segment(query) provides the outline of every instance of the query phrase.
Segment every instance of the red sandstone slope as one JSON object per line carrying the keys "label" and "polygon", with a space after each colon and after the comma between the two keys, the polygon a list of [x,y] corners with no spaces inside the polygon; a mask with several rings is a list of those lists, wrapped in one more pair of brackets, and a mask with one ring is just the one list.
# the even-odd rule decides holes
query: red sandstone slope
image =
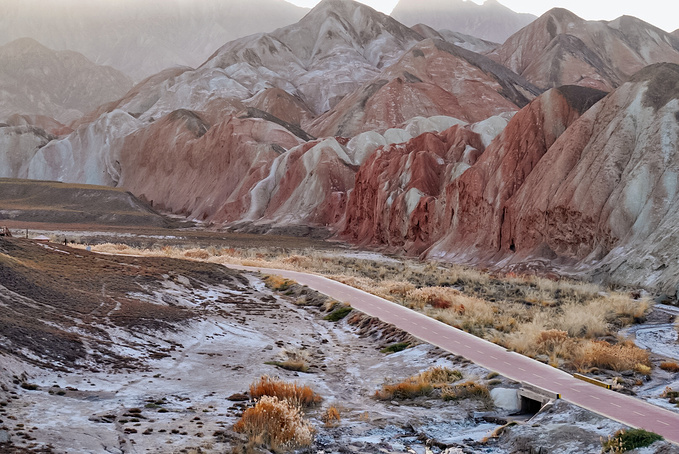
{"label": "red sandstone slope", "polygon": [[539,90],[519,76],[485,57],[443,41],[427,39],[414,46],[395,64],[384,70],[381,75],[343,99],[334,109],[317,119],[309,128],[310,132],[317,136],[337,135],[351,137],[368,130],[383,130],[396,126],[417,115],[423,116],[446,115],[470,122],[476,122],[500,113],[518,110],[538,94]]}
{"label": "red sandstone slope", "polygon": [[284,149],[298,145],[301,141],[281,126],[261,120],[231,118],[212,127],[196,114],[185,109],[172,113],[150,125],[131,134],[125,139],[120,155],[120,185],[157,206],[201,220],[212,220],[215,216],[221,221],[238,220],[246,209],[247,200],[243,199],[249,189],[268,174],[272,162]]}
{"label": "red sandstone slope", "polygon": [[396,145],[376,153],[362,166],[357,175],[355,188],[348,203],[347,218],[342,234],[347,239],[404,250],[409,253],[419,253],[436,243],[435,253],[457,256],[472,251],[478,256],[497,250],[504,212],[504,204],[521,185],[545,152],[579,115],[603,96],[603,92],[579,87],[565,87],[545,93],[515,115],[503,132],[485,150],[480,136],[468,129],[456,126],[439,135],[425,134],[403,145]]}
{"label": "red sandstone slope", "polygon": [[[442,232],[446,233],[429,254],[442,254],[481,261],[495,254],[502,244],[508,251],[517,246],[502,236],[506,215],[506,204],[523,185],[533,170],[553,144],[583,113],[604,96],[604,92],[583,87],[567,86],[549,91],[515,115],[503,132],[486,150],[477,163],[446,187],[445,199],[446,207],[441,224]],[[533,197],[540,198],[540,192],[534,192]]]}
{"label": "red sandstone slope", "polygon": [[547,88],[570,84],[588,86],[608,91],[618,86],[635,73],[650,64],[661,62],[679,63],[679,39],[658,28],[633,17],[623,16],[613,21],[586,21],[565,9],[554,8],[510,38],[487,56],[506,66],[541,88]]}
{"label": "red sandstone slope", "polygon": [[472,165],[484,149],[481,137],[466,127],[454,126],[440,134],[426,133],[406,143],[379,149],[361,166],[356,176],[355,186],[349,198],[346,210],[346,216],[341,233],[342,238],[364,246],[385,247],[391,251],[403,251],[419,254],[441,236],[441,232],[437,225],[442,213],[441,197],[448,182],[458,176]]}
{"label": "red sandstone slope", "polygon": [[257,221],[264,223],[325,225],[336,222],[337,213],[342,213],[345,194],[352,187],[355,171],[341,146],[333,139],[303,143],[301,139],[279,124],[258,118],[230,118],[212,127],[196,113],[184,109],[172,113],[150,125],[131,134],[125,139],[120,154],[120,185],[157,206],[202,221],[218,223]]}
{"label": "red sandstone slope", "polygon": [[517,253],[530,254],[542,250],[558,256],[576,259],[587,263],[600,261],[614,278],[632,284],[666,287],[676,284],[678,254],[676,246],[679,235],[679,210],[677,202],[679,182],[679,153],[677,147],[679,136],[679,65],[657,64],[643,70],[580,118],[551,148],[507,205],[501,248],[506,251],[512,242]]}

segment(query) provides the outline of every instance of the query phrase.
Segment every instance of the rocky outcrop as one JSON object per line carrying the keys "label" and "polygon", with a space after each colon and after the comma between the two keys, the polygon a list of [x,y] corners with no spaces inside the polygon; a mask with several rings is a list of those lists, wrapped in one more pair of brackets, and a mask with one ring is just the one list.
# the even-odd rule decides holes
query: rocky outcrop
{"label": "rocky outcrop", "polygon": [[41,115],[22,115],[16,114],[7,118],[4,123],[10,126],[33,126],[42,129],[48,133],[55,136],[65,136],[73,132],[73,129],[49,117]]}
{"label": "rocky outcrop", "polygon": [[0,177],[5,178],[26,178],[28,173],[28,168],[29,164],[40,148],[44,146],[55,137],[40,128],[28,125],[12,126],[4,123],[0,123]]}
{"label": "rocky outcrop", "polygon": [[602,275],[627,284],[655,287],[674,293],[679,279],[677,242],[679,219],[677,201],[679,182],[679,155],[676,145],[679,134],[678,112],[679,108],[679,65],[659,64],[646,68],[586,113],[559,138],[541,160],[512,199],[508,201],[500,248],[505,251],[513,244],[517,254],[535,255],[541,252],[574,259],[585,269],[593,266],[601,271]]}
{"label": "rocky outcrop", "polygon": [[27,174],[19,177],[40,180],[48,180],[110,186],[116,186],[120,178],[120,147],[125,136],[140,127],[140,122],[128,113],[118,110],[103,115],[94,122],[81,126],[71,134],[62,139],[52,141],[38,150],[28,164]]}
{"label": "rocky outcrop", "polygon": [[569,84],[581,85],[609,91],[617,87],[635,73],[648,65],[660,62],[679,63],[679,39],[658,28],[633,17],[623,16],[613,21],[586,21],[564,9],[556,8],[547,12],[537,20],[508,39],[504,44],[487,55],[491,58],[506,66],[539,87],[548,88]]}
{"label": "rocky outcrop", "polygon": [[220,46],[229,41],[254,33],[269,32],[297,21],[309,11],[280,0],[202,0],[197,2],[182,0],[119,0],[112,2],[105,0],[64,0],[45,2],[41,0],[3,1],[3,13],[0,17],[0,45],[22,37],[30,37],[59,50],[71,50],[79,52],[98,64],[112,66],[139,81],[166,68],[181,65],[194,67],[201,64]]}
{"label": "rocky outcrop", "polygon": [[[512,238],[505,236],[508,222],[507,203],[523,186],[545,154],[581,115],[604,96],[604,92],[583,87],[566,86],[549,91],[515,115],[502,133],[488,147],[478,161],[465,172],[447,185],[445,193],[445,209],[440,222],[441,230],[444,234],[429,251],[429,255],[491,263],[501,257],[493,257],[501,250],[513,252],[517,250],[517,244]],[[541,193],[537,191],[531,193],[534,199],[541,198]]]}
{"label": "rocky outcrop", "polygon": [[98,66],[82,55],[71,51],[54,51],[31,39],[23,38],[0,47],[0,121],[14,114],[27,114],[51,117],[62,123],[68,123],[80,117],[85,113],[104,103],[114,100],[125,94],[132,86],[131,80],[120,72],[110,67]]}
{"label": "rocky outcrop", "polygon": [[503,43],[510,36],[536,19],[535,15],[517,13],[499,3],[495,0],[487,0],[481,5],[471,1],[461,0],[400,0],[390,15],[406,25],[412,26],[420,23],[425,24],[437,30],[446,29],[494,42]]}
{"label": "rocky outcrop", "polygon": [[507,125],[507,119],[496,117],[474,125],[457,124],[440,133],[425,133],[405,143],[381,148],[371,155],[360,168],[356,176],[355,186],[349,197],[345,219],[340,226],[342,238],[366,246],[385,248],[392,252],[421,253],[443,235],[441,223],[444,216],[446,187],[476,163],[484,151],[487,143]]}
{"label": "rocky outcrop", "polygon": [[376,78],[345,98],[331,111],[317,119],[308,129],[316,136],[336,135],[350,137],[369,130],[384,130],[404,122],[417,115],[425,116],[444,115],[460,119],[466,122],[476,122],[504,112],[515,111],[529,102],[540,91],[516,74],[480,55],[440,40],[425,40],[412,48],[395,64],[386,69]]}

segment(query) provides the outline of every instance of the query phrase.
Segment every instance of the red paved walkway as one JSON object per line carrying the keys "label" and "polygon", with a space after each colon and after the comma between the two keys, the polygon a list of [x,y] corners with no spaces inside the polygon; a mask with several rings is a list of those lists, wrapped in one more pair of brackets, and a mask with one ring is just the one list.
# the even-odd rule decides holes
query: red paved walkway
{"label": "red paved walkway", "polygon": [[577,405],[632,427],[645,429],[662,435],[666,440],[679,444],[679,414],[666,410],[643,401],[583,382],[562,371],[519,354],[510,352],[499,346],[387,300],[321,276],[284,270],[231,266],[240,269],[280,275],[306,285],[339,301],[346,302],[358,310],[392,324],[426,342],[430,343],[516,381],[527,382],[552,392],[561,394],[562,398]]}

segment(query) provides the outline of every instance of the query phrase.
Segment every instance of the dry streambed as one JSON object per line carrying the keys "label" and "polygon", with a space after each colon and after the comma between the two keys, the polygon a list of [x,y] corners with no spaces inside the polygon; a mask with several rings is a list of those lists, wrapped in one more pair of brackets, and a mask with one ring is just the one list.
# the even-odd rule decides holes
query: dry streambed
{"label": "dry streambed", "polygon": [[[259,276],[233,273],[217,265],[153,258],[101,256],[54,245],[47,247],[3,239],[0,263],[3,280],[3,322],[15,330],[2,330],[0,360],[0,441],[12,439],[1,447],[9,452],[226,452],[248,443],[244,436],[232,430],[245,409],[252,405],[248,395],[249,385],[265,374],[311,386],[324,400],[305,412],[316,431],[311,451],[316,452],[458,452],[501,453],[543,448],[551,452],[597,452],[601,436],[611,435],[620,425],[561,402],[528,424],[499,429],[512,411],[501,408],[482,395],[443,401],[439,389],[425,396],[408,398],[398,395],[376,399],[376,391],[437,366],[460,372],[463,378],[455,383],[470,381],[492,390],[517,386],[459,357],[455,357],[360,314],[351,313],[337,322],[326,320],[328,306],[322,296],[295,286],[274,293]],[[78,349],[78,356],[57,349],[48,354],[21,340],[21,331],[35,337],[68,338]],[[293,356],[302,357],[308,372],[289,371],[277,366]],[[389,355],[380,350],[399,342],[410,343],[409,348]],[[337,408],[340,418],[324,424],[323,416],[329,407]],[[52,305],[33,290],[38,283],[59,305]],[[52,275],[54,267],[60,270],[61,281]],[[49,356],[59,354],[59,360],[50,365]],[[96,288],[90,275],[98,276]]]}

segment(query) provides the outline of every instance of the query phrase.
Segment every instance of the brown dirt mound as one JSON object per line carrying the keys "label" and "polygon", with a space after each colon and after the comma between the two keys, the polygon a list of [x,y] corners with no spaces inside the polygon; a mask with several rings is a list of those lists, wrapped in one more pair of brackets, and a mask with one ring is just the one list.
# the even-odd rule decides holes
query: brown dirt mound
{"label": "brown dirt mound", "polygon": [[54,244],[42,244],[27,240],[2,237],[0,243],[0,350],[51,368],[65,368],[78,367],[86,359],[94,359],[96,363],[130,367],[136,367],[136,361],[114,352],[115,348],[106,328],[119,328],[132,333],[151,331],[173,330],[198,314],[198,310],[179,307],[172,303],[154,302],[151,296],[169,280],[190,290],[200,289],[217,284],[240,287],[246,282],[239,274],[217,265],[172,259],[111,256],[91,253]]}
{"label": "brown dirt mound", "polygon": [[46,222],[62,224],[89,224],[131,226],[170,227],[176,226],[177,222],[169,219],[155,211],[146,204],[125,190],[107,187],[44,181],[7,179],[2,178],[0,182],[0,220],[10,220],[26,222]]}

